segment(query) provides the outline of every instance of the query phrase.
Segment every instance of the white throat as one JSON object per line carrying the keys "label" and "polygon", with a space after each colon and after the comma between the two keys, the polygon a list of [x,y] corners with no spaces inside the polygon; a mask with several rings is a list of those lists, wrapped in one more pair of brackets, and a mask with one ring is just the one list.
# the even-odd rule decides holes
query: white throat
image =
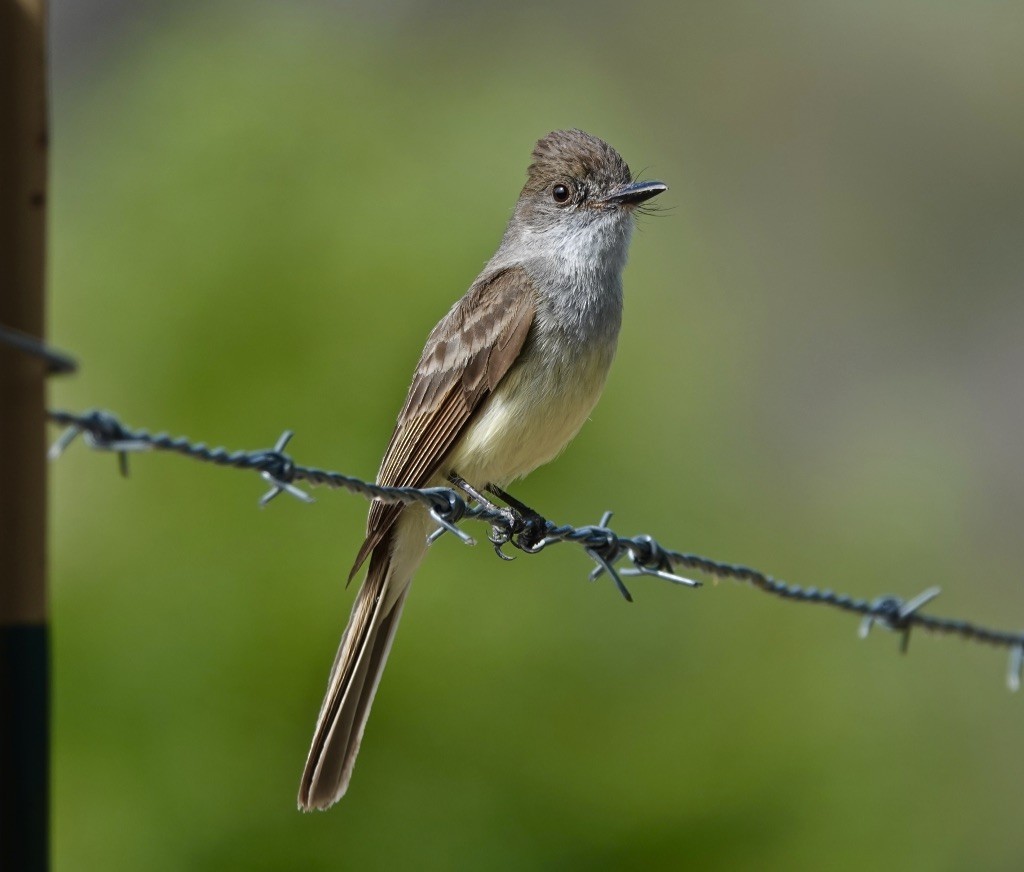
{"label": "white throat", "polygon": [[590,215],[566,216],[566,220],[540,227],[519,223],[511,226],[489,266],[499,268],[520,265],[525,268],[536,285],[540,301],[539,317],[542,329],[556,330],[564,334],[562,340],[581,346],[608,343],[613,351],[621,322],[622,304],[622,272],[626,262],[633,226],[632,215],[622,212]]}

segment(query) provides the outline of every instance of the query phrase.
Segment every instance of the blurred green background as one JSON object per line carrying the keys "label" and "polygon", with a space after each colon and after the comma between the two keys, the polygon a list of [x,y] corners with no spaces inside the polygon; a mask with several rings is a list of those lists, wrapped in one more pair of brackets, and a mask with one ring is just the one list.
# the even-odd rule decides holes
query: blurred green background
{"label": "blurred green background", "polygon": [[[391,3],[55,2],[51,337],[83,361],[79,376],[52,384],[54,406],[115,409],[128,423],[237,447],[264,448],[290,427],[297,460],[373,476],[424,337],[493,251],[518,193],[534,141],[552,128],[577,125],[611,141],[635,169],[670,184],[667,216],[642,221],[626,276],[627,309],[618,358],[602,403],[570,451],[514,490],[554,520],[588,524],[612,507],[616,529],[862,597],[943,587],[933,611],[1011,628],[1024,625],[1021,434],[1024,430],[1024,52],[1024,17],[1013,3],[887,2]],[[588,560],[568,547],[508,564],[444,537],[417,578],[347,798],[327,814],[299,815],[293,798],[329,667],[352,597],[342,583],[360,539],[367,504],[354,496],[321,492],[312,508],[283,498],[261,513],[257,479],[164,456],[136,457],[130,481],[119,480],[114,460],[76,446],[53,470],[53,596],[55,643],[55,859],[59,870],[297,869],[1020,869],[1024,861],[1020,808],[1022,698],[1005,692],[1003,653],[917,634],[905,659],[888,633],[857,642],[855,620],[725,583],[695,592],[635,579],[630,607],[607,581],[587,585]]]}

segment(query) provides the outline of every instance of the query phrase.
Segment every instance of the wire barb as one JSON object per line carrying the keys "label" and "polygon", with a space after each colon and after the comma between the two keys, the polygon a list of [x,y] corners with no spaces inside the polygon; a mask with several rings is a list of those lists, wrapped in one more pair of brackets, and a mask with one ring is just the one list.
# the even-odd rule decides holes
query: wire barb
{"label": "wire barb", "polygon": [[629,577],[643,575],[648,575],[683,586],[700,587],[700,582],[678,575],[672,571],[673,566],[668,554],[653,537],[645,534],[634,537],[628,551],[634,567],[621,570],[621,575]]}
{"label": "wire barb", "polygon": [[475,540],[457,526],[457,522],[470,513],[465,500],[454,491],[444,488],[434,488],[424,492],[433,494],[436,498],[433,505],[428,505],[428,513],[440,526],[427,536],[427,544],[431,545],[446,532],[450,532],[467,545],[476,545]]}
{"label": "wire barb", "polygon": [[900,653],[907,653],[909,643],[910,631],[913,625],[910,618],[926,604],[941,594],[940,587],[931,587],[905,602],[899,596],[887,595],[875,599],[871,611],[863,618],[859,630],[859,638],[866,639],[875,623],[885,629],[897,632],[901,634]]}
{"label": "wire barb", "polygon": [[275,470],[263,469],[260,473],[261,477],[272,486],[258,501],[259,506],[263,508],[280,493],[284,492],[307,504],[315,502],[313,497],[294,485],[292,481],[294,474],[295,465],[290,456],[284,453],[284,449],[294,434],[289,430],[285,430],[279,438],[272,451],[265,453],[266,463],[276,465]]}
{"label": "wire barb", "polygon": [[[665,548],[650,535],[620,536],[608,527],[613,514],[606,512],[596,526],[557,525],[531,511],[524,529],[513,529],[510,511],[488,503],[469,506],[459,493],[449,488],[387,487],[339,473],[296,464],[284,450],[292,434],[285,430],[272,450],[230,452],[178,437],[127,428],[112,414],[100,411],[80,413],[50,411],[50,420],[66,427],[48,452],[51,459],[59,458],[79,434],[90,448],[119,453],[123,464],[128,452],[158,450],[174,452],[203,462],[257,471],[272,487],[259,502],[263,506],[283,491],[308,503],[313,499],[295,483],[338,488],[390,503],[423,505],[439,527],[426,538],[430,544],[447,531],[469,545],[476,541],[456,525],[465,518],[490,524],[494,545],[510,542],[525,553],[536,553],[561,542],[577,543],[596,564],[589,577],[594,580],[607,573],[627,602],[633,599],[622,577],[650,576],[678,585],[699,588],[700,583],[677,573],[682,568],[717,578],[731,579],[784,599],[824,606],[861,616],[860,637],[866,637],[875,625],[901,634],[900,650],[907,652],[911,630],[916,628],[1009,649],[1007,683],[1012,691],[1020,688],[1024,671],[1024,632],[1000,631],[961,620],[924,614],[921,609],[939,595],[939,587],[930,587],[908,600],[890,594],[871,601],[823,589],[789,584],[753,568]],[[522,507],[514,498],[500,492],[510,505]],[[628,561],[628,567],[615,569],[619,561]]]}
{"label": "wire barb", "polygon": [[1024,643],[1012,646],[1010,653],[1007,675],[1007,684],[1010,691],[1015,692],[1019,691],[1021,686],[1022,672],[1024,672]]}
{"label": "wire barb", "polygon": [[633,602],[632,596],[614,567],[614,563],[623,555],[624,549],[617,535],[607,527],[613,515],[613,511],[605,511],[596,527],[581,528],[586,531],[589,544],[585,544],[585,551],[598,565],[591,572],[589,576],[590,581],[594,581],[607,571],[620,593],[627,602]]}
{"label": "wire barb", "polygon": [[[80,419],[73,421],[50,447],[47,458],[52,461],[58,459],[76,438],[81,434],[89,447],[95,450],[117,452],[120,475],[125,478],[129,476],[128,452],[140,452],[150,450],[153,446],[126,430],[117,418],[99,410],[85,413]],[[49,417],[54,418],[52,412]]]}

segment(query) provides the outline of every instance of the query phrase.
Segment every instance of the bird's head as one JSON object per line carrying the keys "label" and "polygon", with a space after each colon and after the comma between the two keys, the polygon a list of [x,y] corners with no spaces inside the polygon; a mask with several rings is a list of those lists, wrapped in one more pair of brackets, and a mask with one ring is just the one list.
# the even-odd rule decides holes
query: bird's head
{"label": "bird's head", "polygon": [[623,262],[631,234],[635,208],[668,189],[661,181],[636,181],[627,164],[615,149],[602,140],[578,129],[553,131],[539,140],[534,149],[526,180],[511,223],[534,245],[549,252],[559,250],[572,257],[603,259],[620,255]]}

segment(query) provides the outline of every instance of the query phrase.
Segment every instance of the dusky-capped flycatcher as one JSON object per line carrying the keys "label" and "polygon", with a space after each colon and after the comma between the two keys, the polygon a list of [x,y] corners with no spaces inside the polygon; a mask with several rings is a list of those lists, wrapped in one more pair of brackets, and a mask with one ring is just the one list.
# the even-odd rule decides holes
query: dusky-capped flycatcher
{"label": "dusky-capped flycatcher", "polygon": [[[635,207],[667,189],[660,181],[636,182],[623,158],[605,142],[580,130],[554,131],[536,143],[526,182],[497,251],[468,290],[429,335],[376,480],[382,485],[427,487],[460,480],[481,491],[506,484],[556,457],[578,432],[600,396],[616,347],[622,312],[622,274],[633,229]],[[425,555],[432,520],[424,507],[374,503],[369,512],[366,537],[349,578],[369,559],[367,575],[359,590],[333,666],[300,785],[299,809],[326,809],[345,794],[370,710],[416,568]]]}

